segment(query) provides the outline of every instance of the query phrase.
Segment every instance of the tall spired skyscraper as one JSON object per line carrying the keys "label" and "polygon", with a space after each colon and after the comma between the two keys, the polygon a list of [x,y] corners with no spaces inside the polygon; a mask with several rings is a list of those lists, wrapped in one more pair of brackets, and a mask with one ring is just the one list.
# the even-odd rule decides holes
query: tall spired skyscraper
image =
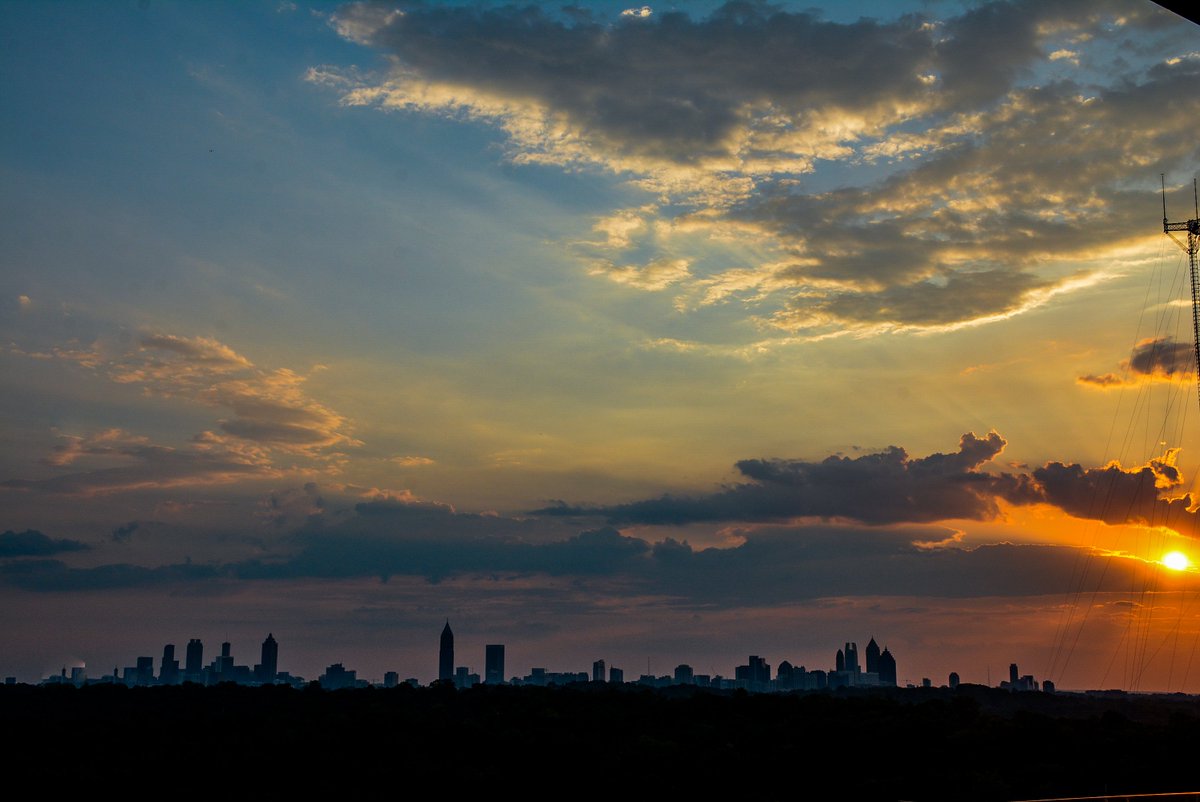
{"label": "tall spired skyscraper", "polygon": [[439,663],[439,680],[448,681],[454,681],[454,651],[453,634],[447,620],[440,638]]}
{"label": "tall spired skyscraper", "polygon": [[879,673],[879,667],[880,649],[873,637],[872,637],[866,647],[865,654],[866,665],[865,670],[869,673]]}

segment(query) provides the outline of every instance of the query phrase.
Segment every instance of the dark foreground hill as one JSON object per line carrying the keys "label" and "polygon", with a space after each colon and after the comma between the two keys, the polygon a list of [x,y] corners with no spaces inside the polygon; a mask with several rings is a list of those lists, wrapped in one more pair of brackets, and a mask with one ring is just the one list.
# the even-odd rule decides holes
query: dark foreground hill
{"label": "dark foreground hill", "polygon": [[591,685],[550,688],[481,686],[464,692],[442,687],[334,691],[187,685],[169,688],[0,686],[0,752],[9,789],[31,780],[33,789],[55,795],[109,791],[174,799],[229,799],[459,797],[479,793],[525,799],[709,799],[733,794],[748,799],[1004,800],[1114,793],[1178,791],[1200,787],[1194,768],[1200,743],[1200,700],[1191,697],[1109,698],[1001,692],[969,685],[954,691],[897,690],[869,693],[772,695]]}

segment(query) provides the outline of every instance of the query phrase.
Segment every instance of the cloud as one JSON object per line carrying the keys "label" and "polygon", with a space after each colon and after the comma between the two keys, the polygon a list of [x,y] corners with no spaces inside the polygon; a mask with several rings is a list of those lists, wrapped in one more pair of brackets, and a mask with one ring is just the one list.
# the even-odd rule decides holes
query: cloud
{"label": "cloud", "polygon": [[399,455],[390,458],[390,461],[404,467],[422,467],[435,464],[435,460],[428,457],[416,455]]}
{"label": "cloud", "polygon": [[[615,525],[682,525],[697,522],[780,522],[808,518],[856,522],[877,526],[957,520],[994,520],[1001,517],[1001,502],[1014,505],[1048,504],[1071,516],[1116,525],[1127,524],[1170,527],[1190,537],[1196,530],[1197,500],[1182,491],[1185,477],[1176,463],[1177,448],[1141,466],[1127,468],[1114,461],[1098,469],[1054,461],[1026,473],[990,473],[981,469],[1001,453],[1007,442],[995,431],[982,438],[970,432],[962,436],[958,451],[913,458],[900,446],[855,457],[833,455],[819,462],[777,459],[745,459],[735,465],[746,481],[703,495],[662,497],[610,506],[571,505],[560,502],[532,514],[559,517],[600,517]],[[948,543],[943,540],[918,543],[921,548]]]}
{"label": "cloud", "polygon": [[1114,373],[1099,375],[1089,374],[1078,377],[1078,383],[1103,389],[1135,385],[1147,380],[1161,381],[1190,382],[1195,374],[1194,344],[1177,341],[1170,337],[1144,339],[1136,345],[1129,359],[1121,364],[1126,378]]}
{"label": "cloud", "polygon": [[1002,452],[1006,442],[997,432],[980,437],[970,432],[962,436],[957,453],[937,453],[921,458],[910,458],[905,450],[894,445],[882,451],[855,457],[831,456],[821,461],[746,459],[735,464],[747,481],[703,496],[669,496],[607,507],[584,507],[562,504],[538,510],[536,514],[561,516],[600,515],[612,523],[679,524],[701,521],[779,521],[807,517],[846,519],[875,524],[928,522],[955,518],[989,520],[1000,514],[996,498],[1020,501],[1036,500],[1036,489],[1021,475],[984,473],[978,469]]}
{"label": "cloud", "polygon": [[70,361],[119,383],[140,386],[146,395],[226,410],[230,415],[215,420],[215,430],[198,432],[184,449],[152,445],[149,439],[116,428],[82,436],[66,435],[45,461],[56,468],[72,465],[81,455],[125,457],[141,463],[140,467],[124,467],[41,480],[13,480],[3,484],[8,487],[52,489],[70,493],[129,489],[148,486],[166,487],[189,482],[209,483],[229,481],[252,472],[270,476],[313,460],[327,472],[336,471],[345,457],[339,449],[362,445],[351,436],[348,418],[309,396],[305,390],[306,376],[287,368],[267,369],[256,366],[250,359],[214,338],[147,332],[131,344],[96,343],[90,348],[61,348],[25,354],[29,357]]}
{"label": "cloud", "polygon": [[106,367],[111,378],[117,382],[142,384],[148,393],[169,397],[181,395],[218,407],[230,409],[236,417],[219,421],[220,428],[232,436],[287,452],[316,458],[323,449],[360,444],[346,433],[348,420],[303,393],[304,376],[289,369],[264,370],[255,366],[247,358],[215,339],[161,334],[147,334],[141,338],[136,349],[110,360]]}
{"label": "cloud", "polygon": [[[1140,221],[1153,189],[1143,177],[1186,167],[1194,161],[1190,130],[1200,104],[1187,90],[1200,74],[1194,59],[1161,57],[1188,38],[1170,14],[1147,3],[1063,3],[989,2],[937,20],[917,15],[841,24],[759,3],[730,3],[700,19],[675,11],[607,20],[532,7],[473,8],[413,5],[400,14],[357,3],[338,10],[333,23],[347,38],[389,54],[391,69],[375,75],[326,67],[313,68],[308,80],[337,89],[344,103],[483,122],[503,130],[514,162],[597,168],[627,178],[657,201],[604,215],[595,227],[607,240],[579,249],[590,273],[648,291],[675,290],[680,311],[739,300],[781,337],[912,330],[941,331],[1015,316],[1112,275],[1110,255],[1149,233]],[[1142,60],[1100,61],[1114,43],[1138,33],[1146,43]],[[739,228],[750,244],[702,264],[690,254],[725,243],[730,228]],[[833,164],[852,177],[836,189],[811,189],[806,178]],[[1053,77],[1077,59],[1089,84]]]}
{"label": "cloud", "polygon": [[[400,520],[379,509],[363,510],[337,528],[310,527],[300,535],[295,553],[269,558],[210,564],[177,563],[153,567],[125,563],[74,569],[57,560],[30,560],[0,564],[0,582],[34,592],[64,592],[158,586],[180,589],[214,583],[273,583],[417,577],[433,584],[453,580],[486,592],[498,586],[543,587],[557,578],[568,579],[581,597],[614,603],[619,599],[657,599],[679,608],[745,607],[847,597],[973,598],[1059,594],[1075,580],[1081,557],[1107,562],[1096,590],[1126,592],[1131,584],[1152,581],[1153,566],[1138,560],[1103,555],[1072,547],[999,544],[963,549],[944,539],[945,530],[913,526],[868,528],[846,525],[767,526],[746,531],[738,546],[700,549],[670,538],[654,543],[607,528],[588,530],[554,541],[530,542],[478,529],[468,534],[448,530],[450,537],[422,537],[395,525]],[[505,521],[487,521],[504,529]]]}
{"label": "cloud", "polygon": [[36,530],[29,530],[19,533],[9,530],[0,534],[0,559],[19,557],[47,556],[59,553],[87,550],[91,547],[79,541],[67,539],[59,539],[55,540]]}
{"label": "cloud", "polygon": [[589,272],[594,275],[602,275],[616,283],[623,284],[646,290],[662,290],[689,277],[689,262],[685,259],[664,259],[641,266],[615,266],[610,263],[594,265]]}
{"label": "cloud", "polygon": [[140,526],[139,522],[135,521],[131,521],[126,524],[117,527],[113,529],[111,536],[114,541],[124,543],[129,541]]}
{"label": "cloud", "polygon": [[0,580],[23,589],[37,591],[64,591],[111,590],[160,585],[167,585],[213,579],[219,576],[217,569],[211,566],[184,564],[177,564],[151,568],[132,564],[112,564],[89,568],[72,568],[58,560],[25,560],[0,564]]}
{"label": "cloud", "polygon": [[241,447],[209,432],[198,435],[183,449],[154,444],[144,437],[134,435],[119,429],[109,429],[90,436],[65,436],[46,461],[54,468],[74,466],[82,469],[38,479],[13,479],[0,482],[0,488],[11,491],[49,493],[76,496],[92,496],[146,489],[160,489],[230,483],[238,480],[269,477],[281,475],[258,449]]}
{"label": "cloud", "polygon": [[1124,468],[1116,460],[1101,468],[1086,469],[1079,465],[1053,462],[1032,471],[1046,502],[1076,517],[1103,521],[1110,524],[1134,523],[1155,526],[1167,526],[1187,535],[1194,535],[1195,502],[1190,494],[1180,492],[1185,478],[1176,463],[1177,450],[1169,450],[1164,456],[1139,467]]}

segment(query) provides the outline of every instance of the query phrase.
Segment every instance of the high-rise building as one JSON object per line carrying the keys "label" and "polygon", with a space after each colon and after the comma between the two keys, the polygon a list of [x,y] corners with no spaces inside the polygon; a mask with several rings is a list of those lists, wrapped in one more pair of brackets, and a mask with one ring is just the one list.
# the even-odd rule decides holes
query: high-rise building
{"label": "high-rise building", "polygon": [[609,667],[609,683],[614,684],[624,684],[624,678],[623,669],[615,667]]}
{"label": "high-rise building", "polygon": [[175,648],[173,644],[167,644],[164,647],[159,676],[159,680],[161,684],[176,684],[179,680],[179,666],[178,661],[174,659]]}
{"label": "high-rise building", "polygon": [[844,672],[846,669],[846,664],[844,652],[840,649],[838,649],[835,656],[835,672]]}
{"label": "high-rise building", "polygon": [[880,654],[880,649],[873,637],[872,637],[866,647],[865,652],[865,671],[868,673],[878,673],[878,665]]}
{"label": "high-rise building", "polygon": [[454,641],[452,631],[447,620],[440,637],[439,662],[439,670],[438,679],[444,681],[454,681]]}
{"label": "high-rise building", "polygon": [[592,681],[597,682],[604,682],[606,678],[605,675],[605,661],[601,659],[594,662],[592,668]]}
{"label": "high-rise building", "polygon": [[503,684],[505,667],[505,648],[503,644],[487,644],[485,648],[485,684]]}
{"label": "high-rise building", "polygon": [[674,684],[694,684],[694,670],[690,665],[684,664],[680,664],[675,668],[674,675]]}
{"label": "high-rise building", "polygon": [[1019,671],[1017,663],[1011,663],[1009,669],[1009,681],[1011,685],[1015,687],[1019,681]]}
{"label": "high-rise building", "polygon": [[221,648],[221,653],[214,663],[214,670],[217,675],[225,675],[224,680],[229,680],[233,672],[233,658],[231,654],[231,646],[230,642],[223,642]]}
{"label": "high-rise building", "polygon": [[762,657],[754,655],[750,655],[748,661],[746,677],[749,682],[751,689],[760,690],[769,685],[770,679],[770,667]]}
{"label": "high-rise building", "polygon": [[960,678],[957,672],[950,672],[948,679],[948,684],[951,689],[956,689],[960,684]]}
{"label": "high-rise building", "polygon": [[135,680],[136,685],[145,686],[152,684],[154,678],[153,673],[153,661],[152,657],[144,656],[137,657]]}
{"label": "high-rise building", "polygon": [[193,638],[189,640],[186,650],[185,675],[185,679],[195,682],[200,682],[203,666],[203,645],[200,639]]}
{"label": "high-rise building", "polygon": [[271,684],[275,682],[278,672],[278,645],[270,632],[262,644],[261,655],[261,663],[255,666],[255,681],[264,684]]}
{"label": "high-rise building", "polygon": [[857,646],[855,642],[850,642],[845,644],[844,650],[845,664],[845,670],[853,674],[857,674],[861,671],[858,659]]}
{"label": "high-rise building", "polygon": [[897,686],[897,671],[895,658],[885,646],[879,658],[878,671],[880,685],[893,686]]}

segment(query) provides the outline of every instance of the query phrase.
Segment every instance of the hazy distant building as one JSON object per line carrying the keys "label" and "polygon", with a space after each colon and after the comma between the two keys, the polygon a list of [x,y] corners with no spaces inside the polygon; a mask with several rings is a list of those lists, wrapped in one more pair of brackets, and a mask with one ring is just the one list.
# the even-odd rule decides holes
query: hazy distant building
{"label": "hazy distant building", "polygon": [[675,668],[673,678],[675,684],[694,684],[694,670],[690,665],[684,664],[680,664]]}
{"label": "hazy distant building", "polygon": [[614,667],[609,667],[609,683],[614,684],[624,684],[624,675],[622,669]]}
{"label": "hazy distant building", "polygon": [[783,691],[791,690],[796,687],[794,675],[795,671],[791,663],[784,659],[778,666],[775,681],[776,689]]}
{"label": "hazy distant building", "polygon": [[769,690],[770,686],[770,667],[762,657],[750,654],[747,665],[735,667],[735,680],[738,686],[750,690],[759,692]]}
{"label": "hazy distant building", "polygon": [[592,681],[597,682],[604,682],[606,678],[605,673],[605,661],[602,659],[594,661],[592,668]]}
{"label": "hazy distant building", "polygon": [[485,670],[484,681],[488,684],[503,684],[504,680],[505,660],[505,648],[503,644],[490,644],[485,646]]}
{"label": "hazy distant building", "polygon": [[480,676],[476,673],[471,673],[469,667],[463,666],[458,666],[455,671],[454,680],[455,687],[461,689],[468,689],[480,683]]}
{"label": "hazy distant building", "polygon": [[323,675],[319,676],[319,683],[322,688],[328,690],[335,690],[355,687],[357,683],[356,671],[345,669],[342,663],[336,663],[329,666]]}
{"label": "hazy distant building", "polygon": [[[1001,688],[1013,691],[1039,691],[1039,684],[1032,675],[1019,675],[1018,664],[1012,663],[1009,669],[1009,681],[1000,683]],[[1053,682],[1051,686],[1053,689]]]}
{"label": "hazy distant building", "polygon": [[454,681],[454,640],[452,631],[447,620],[440,637],[439,660],[439,668],[438,679],[444,681]]}
{"label": "hazy distant building", "polygon": [[960,678],[957,672],[950,672],[948,680],[948,684],[951,689],[955,689],[959,686],[960,682]]}
{"label": "hazy distant building", "polygon": [[147,656],[137,657],[136,668],[136,672],[134,680],[135,684],[141,686],[146,686],[152,684],[154,678],[153,669],[153,658]]}
{"label": "hazy distant building", "polygon": [[398,672],[393,671],[389,671],[384,674],[383,684],[385,688],[396,688],[399,684],[399,679]]}

